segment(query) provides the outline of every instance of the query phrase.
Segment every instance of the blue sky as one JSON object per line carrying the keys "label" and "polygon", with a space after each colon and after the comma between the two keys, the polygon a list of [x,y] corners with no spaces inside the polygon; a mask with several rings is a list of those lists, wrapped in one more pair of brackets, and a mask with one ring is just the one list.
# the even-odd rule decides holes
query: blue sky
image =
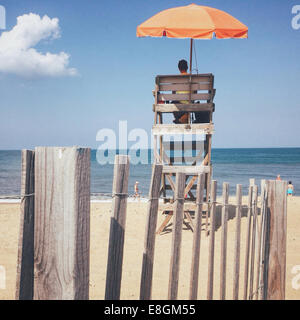
{"label": "blue sky", "polygon": [[293,5],[300,4],[300,0],[296,1],[272,0],[265,1],[253,0],[178,1],[164,0],[114,0],[108,1],[54,0],[0,0],[6,11],[6,30],[0,30],[0,38],[3,31],[9,31],[17,24],[17,17],[31,13],[58,19],[61,36],[57,39],[41,41],[33,47],[40,53],[55,53],[65,52],[69,55],[67,68],[74,68],[78,71],[76,76],[25,76],[14,73],[0,72],[0,149],[10,149],[31,148],[42,145],[54,145],[58,146],[77,145],[97,148],[96,134],[102,127],[117,130],[119,120],[128,120],[128,129],[143,128],[149,132],[153,123],[152,111],[154,79],[157,74],[176,74],[178,59],[189,57],[189,40],[154,38],[136,38],[136,26],[159,11],[172,7],[194,3],[218,8],[233,15],[249,27],[249,38],[245,40],[195,40],[199,73],[214,73],[217,92],[215,100],[216,110],[214,115],[215,131],[213,142],[214,148],[239,147],[299,147],[300,125],[300,60],[300,30],[294,30],[291,25]]}

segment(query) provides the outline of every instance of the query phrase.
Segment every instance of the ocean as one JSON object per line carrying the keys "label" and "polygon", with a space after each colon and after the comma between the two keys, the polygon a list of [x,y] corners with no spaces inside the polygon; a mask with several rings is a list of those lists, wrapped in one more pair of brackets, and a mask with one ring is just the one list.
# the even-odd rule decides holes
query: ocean
{"label": "ocean", "polygon": [[[250,178],[255,178],[258,185],[260,185],[260,179],[275,179],[279,173],[283,180],[292,181],[294,186],[296,196],[300,189],[300,148],[255,148],[248,149],[245,148],[241,149],[212,149],[213,179],[218,180],[218,194],[220,195],[223,181],[230,183],[230,194],[234,194],[235,190],[236,184],[243,184],[243,193],[247,195],[247,189]],[[11,151],[0,150],[0,196],[12,196],[20,194],[21,164],[21,150]],[[91,189],[92,197],[96,199],[109,199],[112,191],[113,168],[113,164],[99,164],[97,160],[97,150],[92,150],[91,157]],[[132,164],[130,167],[129,194],[133,194],[135,181],[139,181],[140,192],[142,196],[147,197],[151,178],[151,164]],[[151,150],[144,151],[144,157],[149,157]]]}

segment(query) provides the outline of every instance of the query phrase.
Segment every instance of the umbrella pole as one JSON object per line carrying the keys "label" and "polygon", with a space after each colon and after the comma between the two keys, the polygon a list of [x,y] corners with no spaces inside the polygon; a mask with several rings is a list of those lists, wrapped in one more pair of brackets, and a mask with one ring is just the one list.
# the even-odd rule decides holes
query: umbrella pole
{"label": "umbrella pole", "polygon": [[190,42],[190,74],[192,74],[192,58],[193,44],[193,40],[191,37]]}
{"label": "umbrella pole", "polygon": [[[193,40],[191,37],[190,42],[190,74],[192,74],[192,60],[193,44]],[[188,119],[189,119],[188,121],[191,125],[192,121],[191,114],[189,111],[188,115]],[[191,89],[189,92],[189,103],[191,103]],[[191,87],[191,84],[190,85]]]}

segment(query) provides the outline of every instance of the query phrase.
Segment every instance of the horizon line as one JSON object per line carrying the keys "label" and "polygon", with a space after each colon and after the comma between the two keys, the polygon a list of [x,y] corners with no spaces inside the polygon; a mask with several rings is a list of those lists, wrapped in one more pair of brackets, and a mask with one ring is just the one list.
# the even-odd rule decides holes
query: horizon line
{"label": "horizon line", "polygon": [[[212,147],[212,150],[239,149],[300,149],[300,146],[295,147],[295,146],[288,147],[284,146],[286,147]],[[74,145],[70,145],[68,146],[35,146],[38,147],[53,147],[62,148],[73,147],[75,146],[79,148],[89,148],[92,150],[98,150],[98,148],[94,148],[86,146]],[[32,148],[28,148],[12,149],[1,149],[0,147],[0,151],[15,151],[28,150],[32,150],[36,147]],[[132,149],[128,148],[127,151],[127,152],[131,150],[153,150],[153,148],[142,149],[140,148],[136,149]],[[111,151],[124,151],[127,149],[108,149]]]}

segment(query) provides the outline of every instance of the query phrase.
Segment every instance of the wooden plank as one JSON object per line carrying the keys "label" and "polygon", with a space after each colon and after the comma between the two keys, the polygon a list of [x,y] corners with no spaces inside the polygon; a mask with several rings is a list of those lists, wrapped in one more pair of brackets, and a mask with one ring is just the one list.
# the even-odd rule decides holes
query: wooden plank
{"label": "wooden plank", "polygon": [[190,291],[189,300],[196,300],[198,295],[198,287],[199,273],[200,253],[201,239],[202,217],[203,204],[204,186],[205,178],[204,174],[199,174],[198,179],[196,200],[197,204],[197,210],[195,214],[195,225],[193,237],[192,261],[191,267],[190,286]]}
{"label": "wooden plank", "polygon": [[[160,234],[164,229],[167,225],[171,219],[173,215],[172,213],[168,213],[168,214],[163,222],[157,231],[156,234]],[[172,204],[172,210],[174,206]]]}
{"label": "wooden plank", "polygon": [[193,84],[185,83],[178,83],[172,84],[174,83],[169,84],[165,84],[163,83],[159,85],[157,90],[161,92],[164,91],[187,91],[191,90],[194,91],[207,90],[211,90],[212,88],[211,83],[204,83],[200,82],[202,83],[191,83]]}
{"label": "wooden plank", "polygon": [[214,260],[215,238],[215,234],[216,212],[216,208],[217,186],[217,181],[212,179],[210,196],[211,207],[209,211],[210,211],[210,222],[209,243],[208,268],[208,272],[207,293],[207,300],[212,300],[213,296],[213,292],[214,272]]}
{"label": "wooden plank", "polygon": [[285,300],[286,268],[286,242],[287,220],[287,196],[286,192],[287,188],[287,181],[268,181],[268,199],[269,223],[268,237],[269,241],[268,254],[266,264],[267,265],[266,272],[267,281],[266,282],[266,300]]}
{"label": "wooden plank", "polygon": [[188,164],[192,165],[192,163],[197,162],[197,159],[203,160],[203,156],[201,154],[199,157],[195,156],[186,156],[182,155],[184,156],[176,156],[170,157],[170,163],[185,164],[189,165]]}
{"label": "wooden plank", "polygon": [[[187,202],[187,200],[184,204],[184,211],[196,211],[197,207],[196,203],[194,202]],[[160,203],[159,206],[159,211],[169,211],[173,210],[173,203]],[[208,207],[206,203],[204,203],[203,206],[203,211],[207,210],[207,206]]]}
{"label": "wooden plank", "polygon": [[214,103],[210,102],[211,103],[201,103],[177,104],[172,103],[166,104],[168,103],[154,104],[153,107],[153,111],[156,112],[171,113],[180,111],[191,112],[206,112],[208,111],[213,112],[215,108],[215,107]]}
{"label": "wooden plank", "polygon": [[17,270],[16,291],[15,300],[33,300],[34,278],[34,191],[34,151],[28,150],[22,150],[21,157],[21,197],[20,220],[18,251]]}
{"label": "wooden plank", "polygon": [[[162,193],[163,197],[166,198],[166,191],[165,187],[166,183],[165,179],[166,179],[164,174],[162,174],[161,181],[162,188],[162,192],[160,192],[160,194]],[[165,154],[164,149],[163,150],[163,154]],[[161,136],[162,138],[164,137],[162,136]],[[162,147],[164,148],[163,145]]]}
{"label": "wooden plank", "polygon": [[169,279],[168,296],[168,300],[177,300],[178,288],[179,273],[180,259],[181,243],[182,235],[182,228],[184,213],[183,209],[184,199],[185,177],[185,173],[178,173],[176,176],[175,202],[174,205],[174,224],[172,236],[172,246],[170,266]]}
{"label": "wooden plank", "polygon": [[158,102],[157,95],[158,97],[158,89],[159,87],[156,83],[155,88],[156,89],[152,91],[154,96],[155,104],[159,103]]}
{"label": "wooden plank", "polygon": [[225,182],[223,184],[223,189],[222,202],[223,200],[222,209],[222,224],[221,229],[222,227],[221,234],[221,248],[220,279],[220,300],[225,300],[226,294],[226,273],[227,251],[227,230],[228,212],[228,208],[229,188],[229,184]]}
{"label": "wooden plank", "polygon": [[244,275],[244,285],[243,300],[247,300],[248,286],[249,265],[249,257],[250,243],[251,229],[252,209],[252,204],[253,186],[251,185],[249,186],[248,199],[248,203],[247,222],[247,226],[246,243],[245,256]]}
{"label": "wooden plank", "polygon": [[[178,101],[180,104],[180,100],[181,101],[190,101],[189,98],[195,103],[195,101],[202,100],[206,101],[212,99],[212,94],[206,93],[193,93],[189,94],[181,93],[173,94],[165,93],[161,93],[159,94],[158,95],[158,101]],[[183,102],[181,102],[181,103],[185,103]]]}
{"label": "wooden plank", "polygon": [[175,124],[177,125],[171,124],[161,124],[153,125],[152,129],[152,133],[154,136],[159,135],[164,135],[189,134],[200,134],[198,135],[207,134],[212,134],[212,133],[214,129],[214,125],[210,123],[209,124],[203,123],[205,124]]}
{"label": "wooden plank", "polygon": [[256,289],[257,295],[256,293],[255,300],[260,299],[260,301],[263,297],[263,275],[265,258],[264,254],[265,250],[265,243],[266,223],[266,219],[267,197],[267,191],[266,180],[261,180],[261,221],[259,230],[258,245],[259,251],[258,249],[257,266]]}
{"label": "wooden plank", "polygon": [[[163,136],[160,136],[159,139],[159,147],[160,157],[162,160],[164,152],[163,141]],[[158,114],[159,118],[159,124],[162,124],[163,122],[163,117],[162,113],[159,112]]]}
{"label": "wooden plank", "polygon": [[72,147],[63,148],[55,147],[36,147],[35,152],[35,199],[34,244],[34,299],[41,300],[85,300],[89,298],[89,256],[90,224],[90,149],[86,148]]}
{"label": "wooden plank", "polygon": [[106,281],[105,300],[120,300],[120,293],[122,274],[123,255],[125,235],[125,230],[127,207],[128,186],[129,170],[129,157],[125,155],[117,155],[115,158],[114,169],[113,192],[112,211],[110,225],[109,245],[108,252]]}
{"label": "wooden plank", "polygon": [[233,263],[234,267],[233,274],[233,300],[238,300],[239,294],[239,285],[240,263],[240,253],[241,231],[241,226],[242,204],[242,185],[238,184],[236,188],[236,225],[235,240],[234,255],[234,259]]}
{"label": "wooden plank", "polygon": [[[206,136],[206,144],[204,144],[204,149],[207,149],[204,151],[207,151],[204,160],[204,162],[206,158],[206,163],[209,167],[209,171],[207,172],[206,181],[206,199],[210,198],[209,197],[210,186],[212,175],[211,156],[212,137],[213,136],[209,134],[207,135]],[[208,235],[208,212],[206,212],[206,235]]]}
{"label": "wooden plank", "polygon": [[194,233],[195,226],[194,228],[194,224],[191,216],[189,212],[188,211],[184,211],[184,216],[188,221],[188,222],[187,224],[184,220],[183,223],[185,223],[187,227],[189,227]]}
{"label": "wooden plank", "polygon": [[196,175],[200,173],[206,173],[210,172],[210,167],[208,166],[198,165],[200,166],[170,166],[164,165],[163,168],[163,173],[167,173],[169,174],[173,173],[182,172],[188,175]]}
{"label": "wooden plank", "polygon": [[192,180],[190,180],[185,188],[185,196],[187,195],[193,186],[197,178],[197,175],[194,176],[190,179]]}
{"label": "wooden plank", "polygon": [[252,300],[254,292],[253,293],[254,277],[254,272],[255,254],[256,238],[257,218],[257,205],[258,189],[257,185],[254,185],[253,190],[253,195],[252,208],[253,206],[252,213],[253,217],[252,230],[252,234],[251,253],[251,257],[250,274],[249,295],[249,299]]}
{"label": "wooden plank", "polygon": [[[173,186],[174,185],[171,186],[167,184],[166,184],[165,188],[166,190],[170,190],[174,191]],[[193,185],[190,190],[195,190],[196,190],[197,186],[195,185]],[[188,192],[190,195],[190,191]]]}
{"label": "wooden plank", "polygon": [[162,170],[162,165],[157,165],[157,164],[153,166],[151,182],[150,184],[149,201],[147,211],[147,219],[146,223],[145,236],[143,258],[141,279],[140,290],[140,300],[150,300],[151,298],[152,287],[153,269],[154,258],[155,242],[155,234],[157,223],[157,219],[159,200],[159,194],[161,182]]}
{"label": "wooden plank", "polygon": [[181,140],[179,141],[164,141],[163,144],[164,150],[168,151],[169,150],[181,151],[198,150],[203,150],[203,141],[195,141],[197,140],[189,141]]}
{"label": "wooden plank", "polygon": [[209,154],[207,154],[202,162],[202,166],[206,166],[206,165],[210,166],[210,158]]}
{"label": "wooden plank", "polygon": [[[170,174],[164,174],[164,175],[167,179],[170,185],[172,191],[175,192],[175,185]],[[166,190],[168,190],[167,186],[166,185]]]}
{"label": "wooden plank", "polygon": [[178,83],[190,83],[188,82],[195,83],[199,83],[203,82],[208,83],[212,83],[213,79],[213,75],[211,74],[207,74],[189,75],[191,74],[185,75],[180,75],[176,74],[178,75],[160,75],[156,76],[156,84],[160,85],[163,83],[167,83],[171,84]]}

